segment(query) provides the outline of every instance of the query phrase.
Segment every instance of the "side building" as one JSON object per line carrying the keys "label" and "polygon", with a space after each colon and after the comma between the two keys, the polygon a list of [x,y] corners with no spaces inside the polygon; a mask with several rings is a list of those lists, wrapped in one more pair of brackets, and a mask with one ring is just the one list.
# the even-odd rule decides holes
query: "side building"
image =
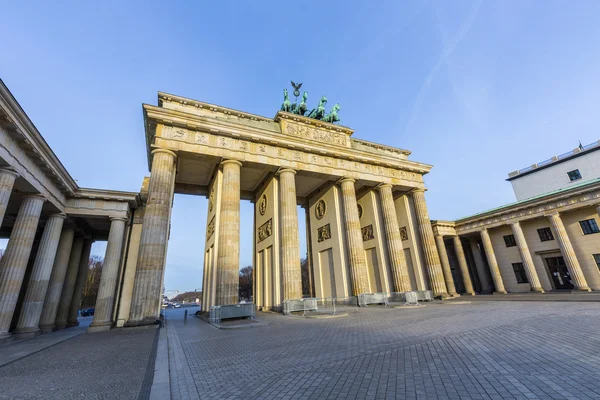
{"label": "side building", "polygon": [[454,221],[433,221],[432,225],[443,263],[450,265],[459,292],[469,294],[479,293],[542,292],[568,290],[581,291],[600,290],[600,230],[598,225],[600,209],[600,141],[586,146],[580,146],[572,151],[509,174],[508,180],[513,186],[517,201],[510,204]]}

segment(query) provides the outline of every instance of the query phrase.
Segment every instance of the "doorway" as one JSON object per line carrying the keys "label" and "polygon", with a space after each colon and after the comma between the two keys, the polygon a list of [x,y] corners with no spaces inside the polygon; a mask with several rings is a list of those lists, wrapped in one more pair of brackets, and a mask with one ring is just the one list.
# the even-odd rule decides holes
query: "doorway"
{"label": "doorway", "polygon": [[574,284],[573,286],[570,275],[562,256],[557,257],[551,257],[545,258],[546,264],[551,277],[553,283],[556,290],[569,290],[574,288]]}

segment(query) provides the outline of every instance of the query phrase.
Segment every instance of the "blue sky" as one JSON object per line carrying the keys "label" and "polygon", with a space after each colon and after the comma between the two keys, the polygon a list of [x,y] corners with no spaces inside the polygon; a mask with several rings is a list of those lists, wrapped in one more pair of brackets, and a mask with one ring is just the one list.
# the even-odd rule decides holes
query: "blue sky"
{"label": "blue sky", "polygon": [[[432,219],[454,219],[513,201],[512,187],[504,180],[509,172],[567,151],[600,138],[600,2],[594,1],[454,1],[310,2],[156,2],[4,2],[0,30],[0,76],[80,186],[138,191],[147,169],[141,103],[156,104],[158,90],[271,117],[281,105],[283,88],[289,88],[290,79],[303,82],[312,103],[322,95],[341,105],[341,123],[354,129],[356,137],[412,150],[411,159],[435,165],[426,179],[428,205]],[[191,290],[201,287],[206,198],[177,195],[175,200],[165,282],[167,289]],[[242,266],[251,263],[252,208],[249,202],[242,202]],[[104,244],[96,243],[93,252],[103,254]]]}

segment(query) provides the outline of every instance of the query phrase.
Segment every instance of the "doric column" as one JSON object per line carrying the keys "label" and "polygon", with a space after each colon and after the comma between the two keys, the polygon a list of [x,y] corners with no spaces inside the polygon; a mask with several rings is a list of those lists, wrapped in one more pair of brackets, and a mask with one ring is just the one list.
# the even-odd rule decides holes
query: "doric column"
{"label": "doric column", "polygon": [[530,252],[521,227],[518,221],[511,224],[512,229],[525,270],[527,276],[531,287],[531,290],[537,292],[544,293],[544,291],[539,280]]}
{"label": "doric column", "polygon": [[89,268],[89,261],[92,245],[94,241],[91,239],[85,239],[84,241],[78,269],[77,276],[67,320],[67,327],[70,327],[79,325],[77,318],[81,300],[83,288],[87,279]]}
{"label": "doric column", "polygon": [[39,220],[43,204],[45,200],[41,195],[31,195],[23,198],[15,223],[12,229],[8,243],[3,257],[0,263],[0,339],[9,336],[9,330],[19,295],[31,251]]}
{"label": "doric column", "polygon": [[39,332],[39,323],[49,282],[57,252],[62,229],[66,214],[54,214],[49,217],[46,223],[32,270],[18,323],[16,328],[13,334],[33,336]]}
{"label": "doric column", "polygon": [[52,332],[54,328],[56,317],[64,283],[74,238],[74,228],[63,228],[59,242],[58,248],[54,262],[50,279],[44,302],[40,319],[39,328],[43,333]]}
{"label": "doric column", "polygon": [[507,294],[507,292],[504,286],[502,277],[501,276],[499,268],[489,234],[488,229],[484,229],[480,232],[486,256],[492,277],[495,287],[495,293]]}
{"label": "doric column", "polygon": [[217,260],[216,305],[238,304],[239,300],[239,263],[240,241],[240,184],[241,162],[234,160],[226,160],[221,163],[223,170],[223,176],[219,222],[218,253]]}
{"label": "doric column", "polygon": [[79,236],[74,239],[72,246],[65,278],[63,285],[55,322],[55,330],[64,329],[67,325],[67,321],[76,281],[83,248],[84,237]]}
{"label": "doric column", "polygon": [[112,328],[113,323],[112,319],[115,300],[116,288],[118,277],[124,239],[125,230],[127,218],[111,218],[111,223],[99,287],[95,305],[95,310],[93,322],[88,329],[88,332],[107,330]]}
{"label": "doric column", "polygon": [[174,189],[177,156],[174,152],[164,149],[157,149],[152,152],[153,157],[147,202],[143,219],[135,281],[131,304],[130,317],[125,325],[130,326],[154,324],[158,318],[161,298],[162,280],[166,257],[171,208]]}
{"label": "doric column", "polygon": [[354,184],[354,179],[348,178],[344,178],[340,180],[342,192],[345,219],[345,224],[349,256],[353,295],[354,296],[364,293],[369,293],[370,289],[368,277],[368,273],[362,237]]}
{"label": "doric column", "polygon": [[394,284],[394,288],[396,292],[404,292],[412,290],[409,277],[407,264],[405,256],[397,217],[392,192],[392,185],[388,184],[379,184],[378,189],[381,197],[382,211],[384,222],[384,226],[386,233],[387,244]]}
{"label": "doric column", "polygon": [[472,282],[470,276],[467,263],[464,252],[463,246],[459,236],[454,236],[453,241],[456,255],[460,269],[465,289],[465,293],[471,295],[475,295]]}
{"label": "doric column", "polygon": [[477,273],[481,285],[481,289],[482,293],[491,293],[492,291],[491,284],[486,270],[485,269],[485,264],[482,255],[481,251],[477,242],[476,238],[469,238],[469,243],[474,260]]}
{"label": "doric column", "polygon": [[297,202],[295,180],[296,171],[289,169],[281,169],[279,173],[280,203],[281,239],[281,257],[283,277],[283,300],[302,298],[302,281],[300,265],[300,257],[299,240],[298,223]]}
{"label": "doric column", "polygon": [[564,259],[574,285],[574,290],[591,291],[584,276],[572,245],[559,213],[559,212],[549,215],[549,219],[555,232],[557,241],[561,250]]}
{"label": "doric column", "polygon": [[442,235],[436,235],[435,239],[442,268],[445,281],[448,292],[448,294],[452,296],[456,296],[457,294],[454,282],[446,249],[444,239]]}
{"label": "doric column", "polygon": [[4,168],[0,168],[0,227],[2,224],[5,213],[9,200],[13,188],[14,182],[19,176],[17,173],[9,169]]}
{"label": "doric column", "polygon": [[419,231],[424,252],[426,267],[427,267],[431,288],[435,296],[444,296],[448,295],[440,259],[437,251],[434,237],[428,213],[423,189],[415,189],[412,193],[417,219]]}

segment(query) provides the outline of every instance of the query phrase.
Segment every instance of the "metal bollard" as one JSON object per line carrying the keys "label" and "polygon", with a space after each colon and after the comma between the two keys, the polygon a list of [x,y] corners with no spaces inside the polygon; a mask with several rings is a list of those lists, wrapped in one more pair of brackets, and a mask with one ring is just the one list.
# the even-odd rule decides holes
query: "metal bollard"
{"label": "metal bollard", "polygon": [[184,323],[187,323],[188,314],[188,310],[186,309],[184,313]]}

